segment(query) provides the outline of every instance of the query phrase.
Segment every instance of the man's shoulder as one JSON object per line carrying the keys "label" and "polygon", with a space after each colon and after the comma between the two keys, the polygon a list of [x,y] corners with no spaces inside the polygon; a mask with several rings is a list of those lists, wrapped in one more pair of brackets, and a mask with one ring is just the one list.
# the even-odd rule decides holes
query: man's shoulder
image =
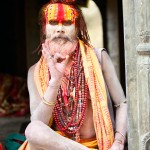
{"label": "man's shoulder", "polygon": [[34,73],[34,71],[36,64],[35,64],[31,66],[30,67],[28,70],[28,76],[35,74]]}
{"label": "man's shoulder", "polygon": [[34,65],[30,66],[28,71],[30,72],[33,71],[36,65],[35,63]]}

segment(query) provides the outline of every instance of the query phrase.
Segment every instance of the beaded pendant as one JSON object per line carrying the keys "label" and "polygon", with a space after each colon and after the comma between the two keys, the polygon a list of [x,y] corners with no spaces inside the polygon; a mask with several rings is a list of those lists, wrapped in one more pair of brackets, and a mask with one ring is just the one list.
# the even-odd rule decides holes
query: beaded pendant
{"label": "beaded pendant", "polygon": [[[80,133],[79,131],[83,123],[85,116],[86,109],[87,105],[88,97],[88,88],[85,78],[82,61],[81,58],[81,54],[79,51],[78,45],[72,57],[73,61],[70,71],[70,73],[64,77],[62,81],[64,82],[60,87],[58,91],[57,101],[55,106],[54,109],[54,120],[56,124],[60,131],[64,132],[66,134],[70,137],[72,138],[72,140],[79,142],[80,140]],[[62,85],[66,85],[67,86],[62,86]]]}

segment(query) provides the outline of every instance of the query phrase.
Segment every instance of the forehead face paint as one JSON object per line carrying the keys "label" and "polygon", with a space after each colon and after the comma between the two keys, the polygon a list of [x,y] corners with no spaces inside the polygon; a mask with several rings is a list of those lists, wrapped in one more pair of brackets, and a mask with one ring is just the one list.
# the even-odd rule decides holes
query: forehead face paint
{"label": "forehead face paint", "polygon": [[72,21],[73,24],[75,24],[75,21],[78,16],[78,14],[76,10],[72,7],[68,5],[60,3],[56,3],[54,4],[49,4],[46,9],[45,11],[46,23],[49,23],[50,20],[57,20],[58,22],[62,22],[68,20]]}

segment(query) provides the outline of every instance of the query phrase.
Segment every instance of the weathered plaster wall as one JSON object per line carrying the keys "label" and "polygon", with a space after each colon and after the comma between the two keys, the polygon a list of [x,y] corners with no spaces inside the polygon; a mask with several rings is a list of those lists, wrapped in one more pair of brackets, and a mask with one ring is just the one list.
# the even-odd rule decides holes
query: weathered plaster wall
{"label": "weathered plaster wall", "polygon": [[126,84],[127,88],[128,108],[128,134],[129,150],[149,150],[150,146],[149,147],[150,141],[150,133],[149,135],[150,129],[150,4],[149,0],[133,0],[135,1],[127,0],[123,0],[124,18],[124,26],[125,38],[126,72],[127,80]]}

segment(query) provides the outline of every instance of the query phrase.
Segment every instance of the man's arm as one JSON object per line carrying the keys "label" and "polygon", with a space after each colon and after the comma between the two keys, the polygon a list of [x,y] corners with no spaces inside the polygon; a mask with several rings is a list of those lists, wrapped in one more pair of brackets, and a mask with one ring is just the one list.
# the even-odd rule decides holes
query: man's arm
{"label": "man's arm", "polygon": [[[48,124],[53,111],[54,105],[52,105],[50,106],[44,103],[43,104],[42,98],[39,94],[36,87],[34,80],[34,67],[36,66],[33,66],[29,69],[28,74],[28,86],[30,101],[31,120],[31,121],[34,120],[39,120],[46,124]],[[54,88],[50,86],[48,86],[46,91],[43,97],[44,97],[45,100],[49,102],[54,102],[56,101],[59,85],[58,88]],[[58,83],[55,82],[56,86]],[[58,80],[57,82],[59,82]]]}
{"label": "man's arm", "polygon": [[[46,42],[42,44],[42,52],[44,59],[45,59],[48,66],[48,70],[50,74],[51,79],[50,80],[47,88],[43,96],[41,98],[36,87],[34,80],[34,70],[35,66],[34,66],[29,69],[28,76],[28,87],[30,98],[30,103],[31,117],[31,121],[34,120],[39,120],[46,124],[48,124],[51,116],[52,116],[52,112],[56,101],[58,92],[61,82],[61,80],[67,67],[70,56],[66,52],[66,55],[59,53],[58,54],[59,49],[60,51],[65,49],[68,48],[67,51],[71,52],[75,50],[77,42],[75,42],[71,44],[67,42],[67,43],[60,47],[56,44],[52,42],[48,43],[48,41],[44,41]],[[52,55],[51,52],[56,46],[57,48],[57,52]]]}
{"label": "man's arm", "polygon": [[116,142],[119,142],[120,139],[123,143],[125,139],[124,136],[126,135],[127,129],[127,105],[128,104],[124,103],[125,99],[125,96],[122,88],[120,83],[118,79],[113,65],[111,60],[106,51],[102,51],[102,69],[104,76],[104,78],[108,87],[110,94],[115,105],[119,105],[116,109],[116,131],[115,136]]}

